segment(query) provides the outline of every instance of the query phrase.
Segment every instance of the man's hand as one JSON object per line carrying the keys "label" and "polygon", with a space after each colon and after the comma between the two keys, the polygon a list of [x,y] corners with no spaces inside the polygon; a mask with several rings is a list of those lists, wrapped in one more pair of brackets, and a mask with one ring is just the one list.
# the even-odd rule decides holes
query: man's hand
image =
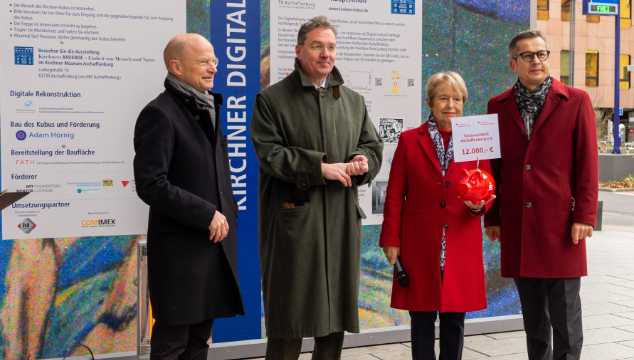
{"label": "man's hand", "polygon": [[571,232],[573,244],[578,244],[579,240],[584,239],[587,237],[592,237],[593,232],[593,228],[591,225],[580,223],[574,223],[572,227],[572,234]]}
{"label": "man's hand", "polygon": [[347,163],[346,173],[351,176],[360,175],[366,174],[369,170],[368,161],[366,157],[362,155],[357,155]]}
{"label": "man's hand", "polygon": [[500,238],[500,226],[490,226],[485,228],[485,232],[486,236],[490,239],[491,242],[498,240],[499,242]]}
{"label": "man's hand", "polygon": [[336,180],[341,182],[347,187],[352,185],[352,182],[349,175],[348,176],[347,170],[348,164],[344,163],[337,163],[333,164],[321,163],[322,176],[326,179],[331,180]]}
{"label": "man's hand", "polygon": [[395,262],[398,256],[400,256],[400,247],[390,246],[385,246],[384,248],[383,246],[383,251],[390,265],[394,265]]}
{"label": "man's hand", "polygon": [[216,211],[211,223],[209,227],[210,235],[209,239],[214,241],[216,243],[224,239],[227,235],[229,230],[229,226],[225,216],[218,211]]}
{"label": "man's hand", "polygon": [[465,205],[469,207],[472,211],[477,212],[481,209],[488,203],[494,200],[496,197],[497,196],[493,195],[485,202],[484,200],[481,200],[479,204],[473,204],[470,200],[466,200],[464,201]]}

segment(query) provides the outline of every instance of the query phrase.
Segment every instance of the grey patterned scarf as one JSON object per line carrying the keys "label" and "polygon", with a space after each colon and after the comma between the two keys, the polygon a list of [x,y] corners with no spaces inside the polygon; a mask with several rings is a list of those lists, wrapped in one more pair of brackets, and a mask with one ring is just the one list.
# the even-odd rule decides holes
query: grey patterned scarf
{"label": "grey patterned scarf", "polygon": [[530,91],[518,80],[515,85],[515,95],[521,117],[524,123],[527,138],[530,140],[532,133],[534,124],[545,102],[549,90],[552,84],[552,78],[550,75],[532,92]]}
{"label": "grey patterned scarf", "polygon": [[437,154],[438,159],[443,176],[445,175],[449,165],[454,156],[453,143],[453,135],[451,135],[448,147],[446,153],[445,151],[442,136],[438,130],[433,113],[430,113],[428,120],[428,130],[433,141]]}
{"label": "grey patterned scarf", "polygon": [[174,88],[180,92],[185,95],[195,97],[197,108],[208,110],[211,118],[211,122],[214,129],[216,125],[216,119],[214,99],[213,95],[207,93],[203,93],[199,91],[184,81],[178,78],[172,74],[168,72],[167,79]]}
{"label": "grey patterned scarf", "polygon": [[[433,113],[431,112],[428,119],[428,130],[433,141],[442,173],[444,178],[449,165],[454,156],[453,143],[453,133],[450,138],[446,153],[445,151],[442,136],[438,130]],[[440,266],[441,271],[444,271],[446,250],[445,231],[443,227],[443,232],[441,245]]]}

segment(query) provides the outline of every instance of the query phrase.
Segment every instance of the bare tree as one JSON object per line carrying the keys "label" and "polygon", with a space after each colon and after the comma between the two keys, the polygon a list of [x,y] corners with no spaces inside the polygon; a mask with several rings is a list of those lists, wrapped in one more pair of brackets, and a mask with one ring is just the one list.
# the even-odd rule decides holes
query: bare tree
{"label": "bare tree", "polygon": [[613,119],[614,109],[610,108],[605,108],[601,107],[605,99],[605,91],[600,88],[588,88],[587,92],[591,100],[592,105],[595,110],[600,112],[596,119],[597,129],[597,136],[599,140],[606,140],[608,135],[608,121]]}

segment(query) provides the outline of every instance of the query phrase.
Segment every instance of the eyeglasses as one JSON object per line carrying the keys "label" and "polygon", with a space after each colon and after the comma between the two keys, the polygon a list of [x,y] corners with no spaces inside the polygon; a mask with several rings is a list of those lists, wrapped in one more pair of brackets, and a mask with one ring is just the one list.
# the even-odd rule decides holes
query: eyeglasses
{"label": "eyeglasses", "polygon": [[[321,53],[325,49],[330,53],[336,53],[336,48],[338,47],[334,44],[327,45],[321,44],[309,44],[311,45],[306,45],[310,48],[309,49],[317,53]],[[305,44],[299,44],[303,46]]]}
{"label": "eyeglasses", "polygon": [[551,51],[545,50],[541,50],[536,52],[527,51],[519,54],[512,58],[515,59],[518,57],[521,57],[523,61],[528,62],[532,62],[536,54],[538,59],[542,62],[547,60],[549,56],[550,52]]}
{"label": "eyeglasses", "polygon": [[188,60],[176,59],[177,60],[197,64],[202,67],[208,68],[212,66],[217,67],[219,63],[219,59],[216,57],[212,58],[214,59],[207,59],[200,61],[192,61]]}

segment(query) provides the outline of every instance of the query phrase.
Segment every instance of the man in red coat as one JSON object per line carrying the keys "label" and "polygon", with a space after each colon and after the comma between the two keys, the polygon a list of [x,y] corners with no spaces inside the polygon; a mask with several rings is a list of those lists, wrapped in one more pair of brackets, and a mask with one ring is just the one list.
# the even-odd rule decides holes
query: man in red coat
{"label": "man in red coat", "polygon": [[581,316],[580,289],[580,277],[587,275],[585,237],[591,237],[596,216],[598,193],[598,158],[595,116],[590,99],[585,91],[566,86],[549,75],[547,41],[539,31],[525,31],[516,35],[509,45],[510,67],[518,76],[518,82],[510,89],[492,98],[488,104],[488,113],[497,113],[499,118],[501,159],[492,163],[493,174],[498,185],[496,190],[497,200],[485,217],[486,234],[492,240],[500,239],[502,276],[514,278],[521,302],[530,360],[579,359],[583,342]]}

